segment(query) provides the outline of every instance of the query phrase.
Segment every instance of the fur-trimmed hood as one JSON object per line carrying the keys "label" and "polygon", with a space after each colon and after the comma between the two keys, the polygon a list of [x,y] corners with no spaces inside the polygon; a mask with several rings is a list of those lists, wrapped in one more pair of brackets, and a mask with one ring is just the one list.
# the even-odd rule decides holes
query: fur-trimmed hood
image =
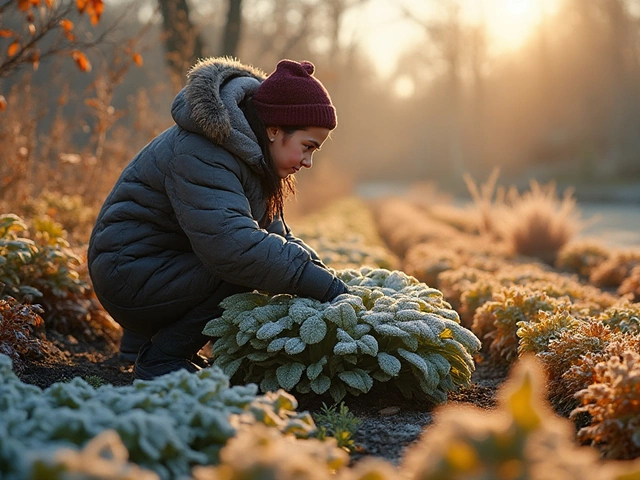
{"label": "fur-trimmed hood", "polygon": [[242,64],[236,60],[226,57],[215,57],[199,61],[188,73],[188,84],[178,93],[173,102],[171,112],[176,124],[186,130],[203,135],[213,142],[220,145],[253,166],[258,165],[262,160],[262,154],[256,138],[238,104],[246,97],[253,94],[266,76],[263,72],[256,68]]}

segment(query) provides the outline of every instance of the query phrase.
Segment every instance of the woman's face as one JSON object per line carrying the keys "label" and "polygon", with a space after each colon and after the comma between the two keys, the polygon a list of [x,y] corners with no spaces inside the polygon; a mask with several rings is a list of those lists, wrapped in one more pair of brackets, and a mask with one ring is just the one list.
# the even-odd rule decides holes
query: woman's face
{"label": "woman's face", "polygon": [[330,133],[329,129],[321,127],[309,127],[305,130],[297,130],[291,135],[286,135],[282,129],[277,127],[268,127],[267,132],[270,140],[269,147],[277,175],[281,178],[285,178],[290,175],[294,174],[302,168],[312,168],[312,157],[315,152],[319,150]]}

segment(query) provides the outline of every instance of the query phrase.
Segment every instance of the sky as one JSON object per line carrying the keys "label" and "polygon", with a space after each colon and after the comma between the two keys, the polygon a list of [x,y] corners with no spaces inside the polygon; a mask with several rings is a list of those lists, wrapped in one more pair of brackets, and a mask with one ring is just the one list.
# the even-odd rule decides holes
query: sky
{"label": "sky", "polygon": [[[343,41],[356,41],[363,46],[365,52],[372,58],[377,69],[381,75],[388,76],[395,68],[396,60],[399,54],[411,45],[424,39],[424,29],[412,20],[406,19],[398,5],[403,5],[418,18],[432,18],[438,14],[438,5],[444,3],[443,0],[370,0],[363,5],[353,8],[347,15],[344,21],[344,34]],[[516,49],[523,44],[539,23],[543,9],[547,15],[554,13],[559,0],[460,0],[463,17],[473,23],[484,17],[490,37],[492,51],[496,53]]]}

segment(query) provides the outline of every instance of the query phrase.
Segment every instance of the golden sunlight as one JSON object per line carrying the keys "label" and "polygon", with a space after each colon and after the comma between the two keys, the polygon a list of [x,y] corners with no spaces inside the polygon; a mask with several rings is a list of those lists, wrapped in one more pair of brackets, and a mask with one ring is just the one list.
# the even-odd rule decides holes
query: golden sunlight
{"label": "golden sunlight", "polygon": [[542,14],[542,3],[535,0],[503,0],[487,2],[487,26],[496,46],[499,50],[517,48],[531,35],[540,22]]}

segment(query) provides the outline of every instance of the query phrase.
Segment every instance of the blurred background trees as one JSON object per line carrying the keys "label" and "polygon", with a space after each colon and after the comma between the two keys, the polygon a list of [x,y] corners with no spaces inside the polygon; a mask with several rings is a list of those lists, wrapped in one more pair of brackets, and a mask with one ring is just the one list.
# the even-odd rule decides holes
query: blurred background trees
{"label": "blurred background trees", "polygon": [[[464,192],[463,172],[481,179],[500,166],[504,180],[527,185],[530,178],[591,186],[626,184],[640,176],[640,0],[456,0],[416,2],[384,0],[110,0],[106,1],[101,23],[93,26],[75,10],[66,14],[77,32],[89,33],[89,43],[81,50],[94,67],[90,73],[80,74],[69,57],[40,58],[38,71],[22,68],[0,78],[0,93],[7,105],[0,117],[0,133],[16,147],[14,164],[25,168],[21,157],[30,157],[25,175],[40,190],[48,182],[73,191],[87,178],[104,178],[107,191],[116,174],[151,137],[172,124],[168,109],[175,92],[185,84],[187,69],[202,56],[230,55],[270,72],[280,58],[309,59],[317,65],[317,75],[328,88],[338,109],[339,127],[312,170],[300,176],[303,183],[319,184],[340,174],[345,189],[364,182],[430,181],[455,192]],[[397,48],[392,61],[368,43],[392,24],[419,31],[410,45]],[[512,28],[521,28],[519,39],[500,40],[500,29],[510,21],[509,12],[519,8],[529,17],[512,17]],[[10,0],[0,6],[0,32],[17,29],[15,19],[5,12],[6,5],[24,3]],[[13,36],[0,34],[0,65],[11,60]],[[20,117],[23,125],[18,142],[9,125]],[[382,9],[390,13],[381,21],[371,14]]]}

